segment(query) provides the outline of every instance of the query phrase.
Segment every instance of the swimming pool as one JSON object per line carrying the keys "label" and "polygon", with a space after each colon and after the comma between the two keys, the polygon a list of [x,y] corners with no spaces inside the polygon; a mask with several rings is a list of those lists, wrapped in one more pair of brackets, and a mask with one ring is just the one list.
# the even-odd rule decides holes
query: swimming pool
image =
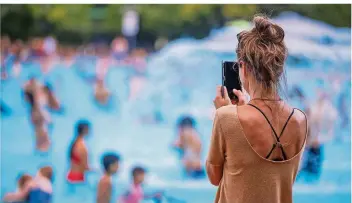
{"label": "swimming pool", "polygon": [[[208,148],[212,124],[212,101],[216,84],[219,84],[221,71],[219,67],[221,60],[232,60],[235,56],[230,52],[224,52],[220,46],[218,49],[208,48],[209,43],[222,44],[215,40],[233,30],[224,29],[201,41],[182,39],[173,42],[163,50],[151,57],[148,63],[148,79],[140,96],[132,102],[128,100],[129,87],[126,82],[133,74],[128,67],[110,68],[107,77],[107,85],[113,94],[112,106],[108,109],[102,109],[93,103],[93,89],[82,79],[82,75],[77,70],[77,64],[70,68],[66,68],[59,64],[52,72],[45,76],[40,73],[38,64],[25,64],[21,78],[3,81],[1,99],[13,109],[12,116],[1,118],[1,193],[14,190],[16,186],[15,179],[19,172],[25,171],[34,174],[40,165],[47,164],[53,165],[55,172],[54,193],[54,203],[63,203],[94,202],[96,184],[101,174],[99,172],[88,174],[88,184],[74,186],[66,184],[65,177],[68,165],[67,160],[68,147],[73,137],[73,126],[78,119],[85,118],[92,122],[92,135],[87,140],[90,151],[90,163],[95,168],[100,168],[100,157],[106,151],[114,150],[120,153],[123,158],[121,171],[114,179],[117,196],[123,192],[129,184],[131,167],[139,163],[148,168],[147,190],[165,190],[166,194],[189,203],[211,203],[217,190],[206,180],[190,180],[183,177],[177,154],[169,148],[175,136],[175,124],[178,117],[185,113],[194,115],[204,144],[204,149]],[[294,202],[307,203],[315,202],[326,203],[336,202],[343,203],[350,202],[351,176],[351,149],[349,140],[338,142],[331,142],[325,146],[325,159],[320,182],[308,184],[301,179],[294,186]],[[53,144],[50,152],[46,155],[34,154],[34,136],[27,117],[26,108],[23,102],[20,89],[25,81],[34,71],[41,80],[49,81],[53,84],[55,92],[65,108],[65,114],[52,114],[54,125],[50,134]],[[350,59],[344,58],[344,61],[327,61],[342,69],[323,69],[318,67],[325,62],[309,57],[305,65],[288,64],[288,85],[299,84],[309,99],[313,99],[315,90],[319,85],[316,78],[320,75],[326,77],[336,73],[342,82],[341,86],[348,96],[348,103],[350,103]],[[142,117],[158,114],[160,118],[157,123],[148,123],[141,121]],[[336,134],[350,134],[350,130],[340,130],[337,125]],[[349,45],[344,45],[345,49],[351,49]],[[328,83],[325,88],[333,88]],[[95,74],[92,71],[86,75]]]}

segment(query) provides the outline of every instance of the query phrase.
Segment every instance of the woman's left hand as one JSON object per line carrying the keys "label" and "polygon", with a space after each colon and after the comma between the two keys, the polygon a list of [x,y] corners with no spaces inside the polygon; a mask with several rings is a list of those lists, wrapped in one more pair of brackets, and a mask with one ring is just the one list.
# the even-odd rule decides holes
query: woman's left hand
{"label": "woman's left hand", "polygon": [[[213,101],[215,108],[217,109],[223,106],[226,106],[231,104],[231,101],[228,95],[227,90],[225,86],[217,86],[216,92],[216,96],[214,100]],[[223,97],[222,94],[222,90],[223,92]],[[223,87],[223,91],[222,89]]]}

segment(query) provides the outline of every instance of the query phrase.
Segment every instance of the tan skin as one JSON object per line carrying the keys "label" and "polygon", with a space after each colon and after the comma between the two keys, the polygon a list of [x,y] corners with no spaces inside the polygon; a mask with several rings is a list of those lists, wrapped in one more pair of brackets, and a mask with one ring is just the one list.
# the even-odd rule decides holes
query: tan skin
{"label": "tan skin", "polygon": [[192,151],[196,153],[199,158],[198,160],[191,160],[185,159],[184,162],[185,167],[187,171],[197,170],[201,169],[201,141],[197,135],[194,135],[197,133],[193,128],[187,127],[183,129],[181,129],[180,138],[180,145],[179,147],[183,149],[187,148],[191,148]]}
{"label": "tan skin", "polygon": [[98,184],[97,197],[97,203],[109,203],[111,202],[112,188],[112,175],[114,175],[117,171],[119,167],[119,165],[117,161],[116,163],[112,164],[109,169],[100,180]]}
{"label": "tan skin", "polygon": [[[241,91],[234,90],[234,92],[240,100],[234,104],[238,105],[238,116],[244,132],[254,151],[264,158],[266,157],[275,141],[271,128],[261,113],[253,107],[248,105],[244,95]],[[305,115],[296,109],[295,112],[291,118],[280,140],[289,159],[296,155],[301,149],[304,143],[307,128]],[[280,134],[284,124],[288,118],[292,111],[292,107],[291,107],[283,101],[273,101],[253,100],[249,102],[263,111],[270,121],[278,135]],[[261,88],[261,85],[257,83],[252,74],[247,68],[245,63],[241,63],[240,74],[241,81],[245,90],[247,91],[251,98],[265,98],[275,100],[280,99],[277,93],[269,94]],[[206,166],[209,179],[212,184],[218,186],[223,176],[223,166],[212,166],[208,164]],[[217,95],[214,101],[214,105],[217,109],[223,106],[230,105],[232,103],[229,98],[226,90],[224,98],[221,97],[221,85],[217,89]],[[277,158],[282,158],[282,154],[280,148],[276,148],[268,159],[273,160]]]}
{"label": "tan skin", "polygon": [[[145,179],[145,173],[143,172],[144,173],[139,173],[134,176],[133,179],[133,184],[138,185],[140,185],[144,183]],[[162,195],[162,194],[158,192],[153,194],[144,195],[144,199],[156,198],[160,198]]]}
{"label": "tan skin", "polygon": [[97,101],[101,104],[106,104],[108,101],[110,94],[110,93],[106,88],[104,85],[104,81],[99,79],[98,79],[96,83],[95,90],[95,97]]}
{"label": "tan skin", "polygon": [[88,152],[84,139],[84,135],[85,137],[88,133],[88,128],[86,128],[82,135],[79,135],[76,141],[76,143],[73,150],[74,154],[79,157],[80,161],[79,164],[71,160],[71,166],[70,170],[73,172],[81,173],[85,173],[85,172],[90,170],[90,168],[88,164]]}
{"label": "tan skin", "polygon": [[43,113],[39,107],[39,103],[38,98],[40,93],[39,92],[40,85],[34,80],[30,80],[29,83],[26,84],[24,89],[27,91],[32,92],[34,95],[34,105],[31,114],[31,120],[33,124],[35,129],[36,139],[36,148],[40,151],[46,151],[50,148],[50,143],[48,133],[46,129],[44,127],[45,119]]}
{"label": "tan skin", "polygon": [[44,92],[46,95],[49,107],[54,110],[59,110],[60,108],[60,104],[58,100],[52,91],[45,87],[44,88]]}

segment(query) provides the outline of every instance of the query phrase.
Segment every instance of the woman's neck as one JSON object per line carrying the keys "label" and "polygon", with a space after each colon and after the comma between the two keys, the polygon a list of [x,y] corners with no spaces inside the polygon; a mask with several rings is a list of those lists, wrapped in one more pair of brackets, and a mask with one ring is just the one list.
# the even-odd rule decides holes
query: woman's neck
{"label": "woman's neck", "polygon": [[83,140],[83,135],[78,135],[77,140],[78,141],[83,141],[84,139]]}
{"label": "woman's neck", "polygon": [[279,100],[280,98],[280,97],[277,92],[273,91],[269,91],[265,90],[259,85],[249,85],[249,89],[248,94],[250,95],[250,99],[262,99]]}

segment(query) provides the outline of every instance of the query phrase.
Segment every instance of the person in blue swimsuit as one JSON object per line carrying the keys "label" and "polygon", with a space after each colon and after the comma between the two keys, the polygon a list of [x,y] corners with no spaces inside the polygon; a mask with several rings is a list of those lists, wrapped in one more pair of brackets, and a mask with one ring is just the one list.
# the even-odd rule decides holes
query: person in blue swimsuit
{"label": "person in blue swimsuit", "polygon": [[22,189],[17,191],[17,192],[7,194],[4,198],[3,202],[21,202],[25,201],[28,203],[48,203],[52,202],[52,192],[53,172],[52,167],[48,166],[47,166],[40,168],[36,176],[32,179],[28,181],[25,184]]}

